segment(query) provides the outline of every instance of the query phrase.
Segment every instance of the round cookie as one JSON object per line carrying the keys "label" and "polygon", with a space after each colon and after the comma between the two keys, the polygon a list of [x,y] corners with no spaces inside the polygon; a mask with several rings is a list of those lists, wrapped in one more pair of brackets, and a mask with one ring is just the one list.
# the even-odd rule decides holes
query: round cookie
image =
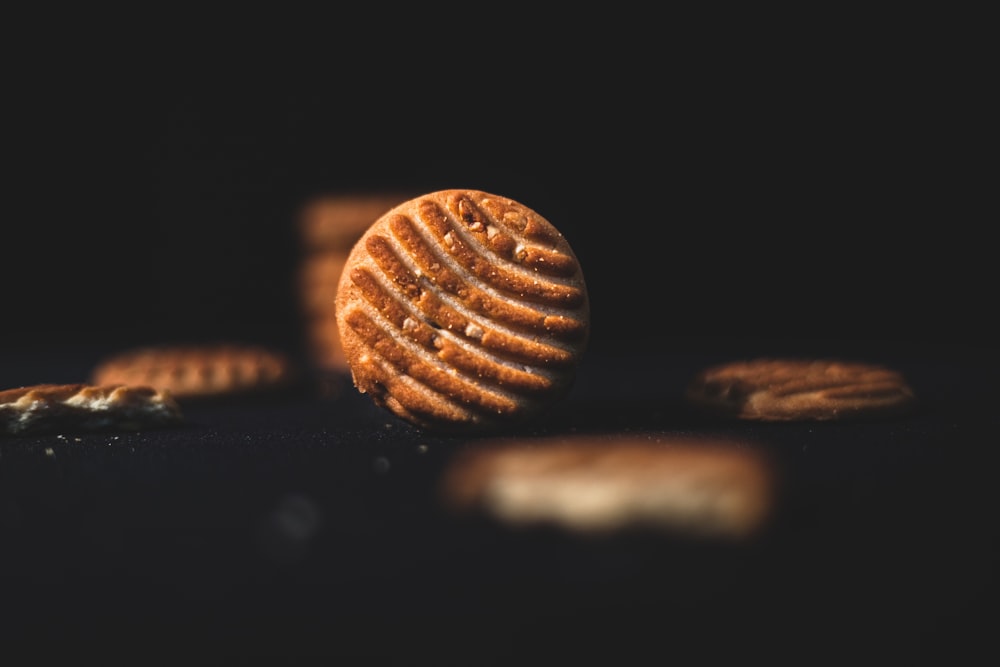
{"label": "round cookie", "polygon": [[293,382],[295,375],[293,365],[287,356],[280,352],[262,346],[237,343],[155,345],[126,350],[107,357],[94,367],[90,379],[97,384],[146,385],[169,391],[177,399],[211,398],[235,394],[264,393],[286,388]]}
{"label": "round cookie", "polygon": [[901,373],[878,364],[827,359],[760,358],[750,360],[729,362],[704,369],[692,378],[685,390],[685,397],[692,404],[714,414],[750,420],[773,421],[816,420],[838,420],[899,414],[912,410],[916,404],[916,396]]}
{"label": "round cookie", "polygon": [[339,284],[335,309],[341,342],[356,388],[399,417],[419,427],[442,432],[481,432],[504,428],[539,415],[569,392],[589,336],[589,300],[582,269],[568,242],[552,224],[532,209],[512,199],[476,190],[452,189],[433,192],[402,202],[377,219],[353,247]]}
{"label": "round cookie", "polygon": [[748,443],[719,437],[684,437],[672,435],[607,434],[488,439],[468,445],[453,458],[442,477],[439,490],[445,506],[459,512],[480,512],[508,525],[550,525],[578,533],[605,534],[622,531],[655,530],[686,537],[738,540],[756,535],[768,522],[777,498],[777,474],[769,459]]}

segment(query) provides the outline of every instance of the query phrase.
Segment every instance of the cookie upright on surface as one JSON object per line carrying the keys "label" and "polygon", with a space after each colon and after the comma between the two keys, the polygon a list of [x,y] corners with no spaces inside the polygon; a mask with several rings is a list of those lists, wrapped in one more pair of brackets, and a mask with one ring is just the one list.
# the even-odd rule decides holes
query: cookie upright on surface
{"label": "cookie upright on surface", "polygon": [[424,194],[397,205],[377,219],[353,247],[337,288],[336,314],[342,344],[356,388],[399,417],[424,429],[460,432],[495,430],[537,416],[569,392],[589,336],[589,302],[582,269],[567,240],[547,219],[513,199],[477,190],[451,189]]}
{"label": "cookie upright on surface", "polygon": [[685,390],[686,399],[699,408],[718,415],[750,420],[771,421],[816,420],[838,420],[854,418],[867,418],[908,412],[916,406],[917,398],[902,374],[893,369],[872,363],[831,359],[757,358],[748,360],[728,362],[704,369],[692,378]]}

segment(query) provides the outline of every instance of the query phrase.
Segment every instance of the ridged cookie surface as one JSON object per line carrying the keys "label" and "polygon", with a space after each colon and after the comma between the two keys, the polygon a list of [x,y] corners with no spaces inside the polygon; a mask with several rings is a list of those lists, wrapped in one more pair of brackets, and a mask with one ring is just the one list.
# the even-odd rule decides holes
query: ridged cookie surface
{"label": "ridged cookie surface", "polygon": [[294,366],[285,354],[263,346],[239,343],[153,345],[125,350],[107,357],[97,364],[90,375],[94,384],[113,384],[146,385],[169,391],[177,399],[207,398],[238,394],[270,392],[290,386],[294,378]]}
{"label": "ridged cookie surface", "polygon": [[424,428],[446,431],[493,430],[536,416],[569,392],[589,334],[589,301],[581,266],[564,236],[540,214],[512,199],[476,190],[454,189],[432,192],[401,203],[377,219],[354,246],[339,282],[336,310],[342,345],[356,388],[399,417]]}
{"label": "ridged cookie surface", "polygon": [[0,435],[16,435],[113,429],[135,430],[161,427],[182,423],[183,415],[175,400],[168,393],[144,386],[66,384],[41,384],[0,391]]}
{"label": "ridged cookie surface", "polygon": [[687,386],[685,397],[694,404],[718,414],[744,419],[770,421],[813,420],[827,420],[870,417],[907,412],[916,405],[916,396],[902,374],[890,368],[870,363],[827,359],[761,358],[727,363],[708,368],[695,375]]}

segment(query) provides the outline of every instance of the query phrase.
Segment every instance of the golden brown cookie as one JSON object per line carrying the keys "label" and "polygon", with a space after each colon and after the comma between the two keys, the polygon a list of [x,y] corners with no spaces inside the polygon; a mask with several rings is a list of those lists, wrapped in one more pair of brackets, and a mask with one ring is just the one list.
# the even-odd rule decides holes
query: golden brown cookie
{"label": "golden brown cookie", "polygon": [[423,428],[447,432],[483,431],[500,428],[537,416],[569,392],[589,334],[589,302],[582,269],[568,242],[550,222],[528,207],[509,198],[475,190],[453,189],[429,193],[401,203],[375,221],[353,248],[341,277],[336,304],[341,341],[356,388],[402,419]]}
{"label": "golden brown cookie", "polygon": [[179,406],[169,393],[145,386],[66,384],[39,384],[0,391],[0,435],[19,435],[107,430],[139,430],[147,428],[158,428],[182,423],[184,418]]}
{"label": "golden brown cookie", "polygon": [[715,437],[708,438],[611,434],[488,439],[469,444],[454,457],[442,477],[440,489],[445,506],[460,512],[478,512],[512,525],[550,525],[581,533],[605,534],[626,530],[660,530],[684,536],[741,539],[757,534],[770,518],[776,501],[777,477],[770,460],[747,443]]}
{"label": "golden brown cookie", "polygon": [[126,350],[105,358],[92,370],[91,379],[95,384],[112,384],[145,385],[168,391],[178,399],[207,398],[238,394],[271,392],[288,387],[295,379],[294,365],[284,353],[262,346],[236,343],[155,345]]}
{"label": "golden brown cookie", "polygon": [[900,414],[915,408],[917,398],[903,375],[895,370],[877,364],[827,359],[760,358],[751,360],[730,362],[708,368],[695,375],[686,387],[685,396],[692,404],[716,414],[750,420],[775,421],[808,420],[834,420]]}

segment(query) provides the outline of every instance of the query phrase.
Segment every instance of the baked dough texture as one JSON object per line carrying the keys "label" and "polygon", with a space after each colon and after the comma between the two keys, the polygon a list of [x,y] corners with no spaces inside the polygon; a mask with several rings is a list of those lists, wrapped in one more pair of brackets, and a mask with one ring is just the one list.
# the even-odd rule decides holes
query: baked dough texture
{"label": "baked dough texture", "polygon": [[440,432],[483,432],[506,427],[539,415],[569,392],[589,337],[589,302],[582,269],[566,238],[537,212],[512,199],[476,190],[452,189],[428,193],[397,205],[376,220],[353,247],[339,282],[336,305],[337,326],[355,387],[395,415],[419,427]]}
{"label": "baked dough texture", "polygon": [[290,386],[295,378],[294,365],[285,353],[260,345],[229,342],[221,343],[154,345],[132,348],[110,355],[97,364],[91,374],[91,381],[96,384],[146,385],[168,391],[177,399],[211,398],[235,394],[261,393],[280,390]]}
{"label": "baked dough texture", "polygon": [[692,378],[685,390],[685,396],[692,404],[717,415],[749,420],[774,421],[815,420],[842,420],[903,414],[912,410],[917,404],[916,395],[901,372],[875,363],[826,359],[774,358],[758,358],[720,364],[704,369]]}
{"label": "baked dough texture", "polygon": [[0,391],[0,435],[22,435],[120,429],[125,430],[140,430],[146,428],[158,428],[182,423],[184,419],[181,409],[169,393],[146,386],[102,385],[79,384],[40,384]]}
{"label": "baked dough texture", "polygon": [[440,492],[445,505],[454,511],[480,513],[512,526],[551,526],[577,533],[602,535],[624,531],[652,531],[670,533],[680,537],[741,540],[756,536],[768,523],[777,499],[777,474],[769,458],[749,443],[727,438],[668,435],[615,434],[599,435],[578,435],[492,438],[470,443],[456,454],[442,477]]}

